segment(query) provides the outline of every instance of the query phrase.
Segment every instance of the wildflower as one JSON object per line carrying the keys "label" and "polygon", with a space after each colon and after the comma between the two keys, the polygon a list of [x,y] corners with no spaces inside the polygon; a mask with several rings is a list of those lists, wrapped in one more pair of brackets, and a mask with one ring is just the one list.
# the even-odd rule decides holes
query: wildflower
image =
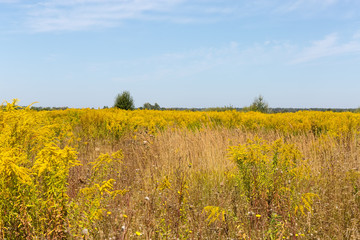
{"label": "wildflower", "polygon": [[250,216],[254,215],[254,212],[250,211],[246,214]]}
{"label": "wildflower", "polygon": [[121,228],[122,231],[125,231],[126,229],[125,225],[124,224]]}
{"label": "wildflower", "polygon": [[134,233],[138,236],[141,236],[143,234],[140,232],[136,231],[136,233]]}
{"label": "wildflower", "polygon": [[260,214],[256,214],[256,217],[259,218],[262,216]]}
{"label": "wildflower", "polygon": [[146,196],[145,199],[145,200],[149,201],[150,199],[150,198]]}
{"label": "wildflower", "polygon": [[89,233],[87,228],[84,228],[82,231],[83,236],[84,235],[88,235]]}

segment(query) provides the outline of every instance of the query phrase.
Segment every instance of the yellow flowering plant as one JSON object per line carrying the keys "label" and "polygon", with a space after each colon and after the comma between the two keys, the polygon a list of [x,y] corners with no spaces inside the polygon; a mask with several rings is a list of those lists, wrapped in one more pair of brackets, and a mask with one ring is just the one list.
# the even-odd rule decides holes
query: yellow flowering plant
{"label": "yellow flowering plant", "polygon": [[[307,163],[300,152],[294,145],[285,143],[280,139],[273,142],[267,142],[259,138],[253,140],[249,140],[246,144],[230,147],[229,152],[231,158],[238,166],[239,173],[240,194],[242,194],[247,202],[248,210],[250,219],[249,224],[255,227],[257,222],[256,218],[260,219],[270,226],[274,216],[278,219],[280,216],[282,222],[289,224],[288,228],[295,228],[291,224],[293,223],[299,208],[304,215],[306,210],[311,212],[312,199],[318,195],[305,192],[302,186],[310,174],[310,170]],[[274,229],[270,232],[274,233]]]}

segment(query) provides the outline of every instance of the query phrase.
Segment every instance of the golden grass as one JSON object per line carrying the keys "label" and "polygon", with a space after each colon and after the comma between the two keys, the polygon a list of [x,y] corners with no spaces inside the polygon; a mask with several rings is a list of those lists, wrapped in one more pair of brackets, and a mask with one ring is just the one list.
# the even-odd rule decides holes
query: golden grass
{"label": "golden grass", "polygon": [[[95,142],[82,157],[82,168],[86,168],[88,162],[94,161],[99,152],[111,152],[119,149],[123,150],[125,157],[122,164],[120,176],[108,176],[115,179],[119,189],[126,188],[130,191],[107,209],[113,213],[100,224],[104,233],[102,238],[113,237],[130,239],[134,238],[153,239],[231,239],[268,239],[270,235],[274,238],[293,239],[297,234],[299,239],[357,239],[360,225],[360,197],[357,189],[360,185],[358,142],[354,137],[345,142],[326,136],[317,137],[311,134],[291,136],[277,133],[242,131],[238,129],[212,129],[208,128],[200,131],[177,129],[162,131],[155,136],[142,132],[137,133],[135,139],[132,134],[111,145]],[[254,225],[248,215],[248,209],[238,185],[238,170],[236,164],[229,158],[228,147],[246,143],[247,140],[257,137],[271,141],[282,138],[288,143],[294,144],[308,161],[311,172],[311,176],[301,188],[318,195],[312,206],[312,213],[294,215],[294,222],[290,224],[279,220],[276,232],[272,236],[269,232],[269,223],[258,222]],[[208,215],[203,209],[208,206],[215,206],[225,210],[228,215],[224,221],[220,216],[209,224]],[[87,178],[75,173],[69,181],[74,183],[80,178]],[[286,229],[286,226],[297,226],[292,229]],[[142,233],[137,237],[136,232]],[[122,230],[123,225],[127,231]]]}
{"label": "golden grass", "polygon": [[[77,110],[38,113],[28,110],[16,109],[9,103],[0,113],[0,186],[0,207],[3,213],[0,217],[0,239],[142,239],[360,239],[360,180],[359,115],[326,113],[305,113],[281,115],[239,114],[235,112],[215,113],[166,112],[146,111],[132,112]],[[78,152],[76,160],[73,149]],[[147,122],[154,116],[152,123]]]}

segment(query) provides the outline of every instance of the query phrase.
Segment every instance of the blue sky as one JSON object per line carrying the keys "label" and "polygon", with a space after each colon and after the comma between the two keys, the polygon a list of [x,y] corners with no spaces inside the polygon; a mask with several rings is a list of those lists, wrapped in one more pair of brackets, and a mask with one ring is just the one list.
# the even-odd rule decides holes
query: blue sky
{"label": "blue sky", "polygon": [[205,107],[228,106],[242,107],[250,105],[256,96],[262,94],[271,107],[296,107],[355,108],[360,107],[360,0],[180,0],[0,0],[0,100],[20,99],[20,105],[26,105],[37,100],[37,106],[65,106],[78,108],[112,106],[116,95],[125,90],[130,91],[138,108],[146,102],[157,103],[164,107]]}

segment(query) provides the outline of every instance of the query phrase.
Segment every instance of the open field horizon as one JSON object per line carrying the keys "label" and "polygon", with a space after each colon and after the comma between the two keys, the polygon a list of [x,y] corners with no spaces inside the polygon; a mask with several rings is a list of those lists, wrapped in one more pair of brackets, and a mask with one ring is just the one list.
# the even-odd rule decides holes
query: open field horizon
{"label": "open field horizon", "polygon": [[115,95],[123,90],[128,90],[133,94],[137,108],[146,102],[157,103],[166,108],[208,108],[232,105],[238,107],[248,106],[257,94],[263,94],[271,107],[290,108],[358,108],[360,103],[359,89],[360,61],[360,2],[356,0],[257,0],[253,1],[237,0],[220,1],[216,0],[135,0],[120,1],[104,0],[61,1],[56,0],[0,0],[0,64],[1,68],[0,91],[1,100],[17,97],[22,100],[23,105],[28,105],[35,100],[45,107],[96,108],[112,105]]}
{"label": "open field horizon", "polygon": [[55,240],[200,239],[238,239],[295,240],[360,239],[360,0],[352,0],[129,0],[0,0],[0,97],[0,180],[0,239],[13,240]]}
{"label": "open field horizon", "polygon": [[15,104],[9,103],[0,110],[0,209],[7,214],[0,215],[0,237],[9,239],[199,239],[359,239],[360,221],[360,180],[359,161],[360,113],[315,112],[311,111],[292,113],[265,114],[257,112],[206,112],[104,109],[72,109],[48,111],[35,111],[28,108],[17,108]]}

